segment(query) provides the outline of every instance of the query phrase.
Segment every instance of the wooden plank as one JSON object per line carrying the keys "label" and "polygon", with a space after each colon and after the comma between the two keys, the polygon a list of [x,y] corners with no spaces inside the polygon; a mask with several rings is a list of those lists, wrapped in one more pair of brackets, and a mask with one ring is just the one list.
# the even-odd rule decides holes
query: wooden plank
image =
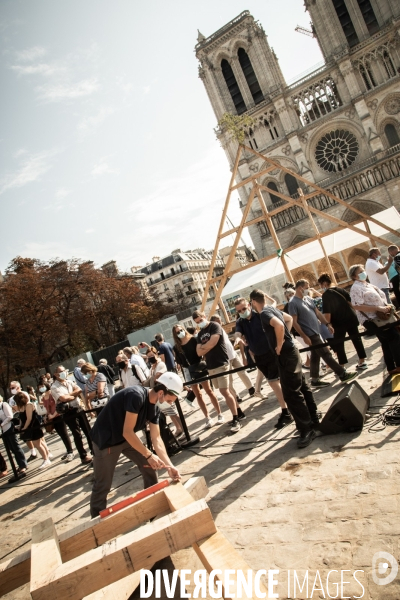
{"label": "wooden plank", "polygon": [[[89,550],[97,547],[103,543],[119,535],[129,531],[152,518],[169,510],[169,506],[162,490],[149,498],[143,500],[105,519],[96,518],[60,534],[59,539],[61,554],[63,562],[70,560]],[[30,578],[31,551],[27,550],[21,554],[6,561],[0,565],[0,595],[4,595],[29,582]],[[206,497],[208,490],[204,477],[192,477],[183,485],[193,496],[195,500]]]}
{"label": "wooden plank", "polygon": [[53,520],[50,518],[42,522],[36,524],[32,529],[31,562],[31,587],[35,588],[42,579],[47,577],[47,574],[55,570],[62,565],[58,536],[54,524]]}
{"label": "wooden plank", "polygon": [[31,582],[31,595],[34,600],[53,600],[58,597],[67,600],[78,600],[149,565],[149,559],[154,563],[216,532],[216,527],[206,502],[202,499],[158,520],[146,525],[135,531],[124,535],[59,566],[40,581],[34,587]]}
{"label": "wooden plank", "polygon": [[[175,510],[174,506],[182,505],[183,506],[191,503],[195,500],[205,498],[209,493],[204,477],[191,477],[183,486],[179,483],[173,484],[165,491],[167,500],[171,510]],[[140,570],[130,575],[83,598],[83,600],[127,600],[140,584]],[[150,570],[154,566],[153,563],[145,567]],[[189,492],[189,500],[187,495]]]}
{"label": "wooden plank", "polygon": [[[213,570],[220,569],[222,574],[215,577],[222,583],[223,591],[223,597],[226,598],[232,597],[225,593],[224,586],[224,574],[225,570],[235,569],[236,573],[229,576],[232,581],[237,582],[237,570],[242,571],[245,576],[250,568],[241,555],[235,549],[219,530],[217,532],[206,539],[193,544],[193,548],[200,559],[202,563],[209,573]],[[268,599],[268,589],[260,582],[260,590]],[[253,595],[245,598],[257,599],[253,588]],[[237,589],[235,582],[232,589]]]}

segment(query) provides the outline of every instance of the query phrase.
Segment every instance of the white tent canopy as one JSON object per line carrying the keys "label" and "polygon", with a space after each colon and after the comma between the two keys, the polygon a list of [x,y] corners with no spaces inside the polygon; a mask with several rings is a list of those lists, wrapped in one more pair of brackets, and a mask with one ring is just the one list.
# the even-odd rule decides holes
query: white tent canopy
{"label": "white tent canopy", "polygon": [[[222,293],[222,298],[230,297],[237,292],[284,273],[282,261],[277,257],[255,266],[247,269],[232,276]],[[346,228],[321,238],[328,256],[370,240],[368,237]],[[296,249],[284,254],[289,269],[293,270],[316,260],[322,259],[324,255],[319,242],[315,240]],[[393,229],[400,230],[400,213],[392,207],[372,215],[377,220]],[[368,220],[368,224],[372,235],[381,236],[388,235],[388,231],[382,227]],[[360,223],[355,226],[365,231],[366,227],[364,223]]]}

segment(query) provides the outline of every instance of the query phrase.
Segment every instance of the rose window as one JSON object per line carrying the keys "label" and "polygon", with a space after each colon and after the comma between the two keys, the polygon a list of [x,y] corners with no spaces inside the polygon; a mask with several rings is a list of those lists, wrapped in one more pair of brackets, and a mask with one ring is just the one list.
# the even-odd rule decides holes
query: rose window
{"label": "rose window", "polygon": [[325,134],[319,141],[316,147],[315,153],[315,157],[319,166],[326,171],[331,172],[339,172],[347,168],[353,163],[359,152],[359,146],[356,137],[348,131],[341,129],[336,129]]}

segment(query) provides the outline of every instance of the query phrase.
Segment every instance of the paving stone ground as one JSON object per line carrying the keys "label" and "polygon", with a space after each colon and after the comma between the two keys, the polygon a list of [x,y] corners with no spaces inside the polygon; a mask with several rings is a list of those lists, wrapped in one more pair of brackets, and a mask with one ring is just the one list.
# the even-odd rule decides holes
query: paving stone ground
{"label": "paving stone ground", "polygon": [[[376,552],[387,551],[400,563],[400,469],[399,465],[400,429],[390,426],[378,431],[369,431],[374,414],[361,432],[318,437],[307,449],[297,450],[294,426],[278,431],[273,427],[280,412],[272,390],[264,383],[263,392],[269,392],[266,399],[250,399],[236,375],[235,386],[243,397],[242,407],[247,416],[239,433],[232,435],[227,424],[204,430],[205,421],[199,409],[192,410],[183,402],[183,408],[192,435],[201,435],[200,444],[175,456],[172,461],[180,468],[184,480],[194,475],[204,475],[210,491],[209,505],[217,525],[254,570],[276,569],[278,584],[274,589],[279,598],[363,598],[369,600],[400,600],[400,576],[387,586],[376,585],[372,577],[372,557]],[[92,471],[75,462],[62,464],[59,459],[63,452],[58,436],[46,436],[56,458],[46,472],[36,471],[40,461],[30,463],[29,476],[20,485],[10,486],[3,482],[0,487],[0,556],[19,554],[17,547],[27,548],[32,524],[51,515],[60,533],[89,519],[88,504],[91,487]],[[379,411],[393,403],[396,397],[381,399],[380,390],[385,374],[379,342],[366,338],[369,368],[357,379],[371,397],[371,411]],[[136,467],[123,458],[117,467],[110,502],[114,502],[142,488]],[[156,568],[197,570],[203,568],[192,549],[186,549],[158,564]],[[314,394],[321,411],[325,412],[342,386],[333,374],[326,378],[333,385]],[[9,600],[30,599],[27,585],[5,596]],[[308,570],[309,589],[294,593],[294,570],[301,584]],[[350,367],[356,364],[354,353],[349,345]],[[223,404],[226,421],[230,415]],[[132,598],[140,598],[138,589]],[[177,590],[175,598],[182,597]],[[345,583],[340,586],[341,575]],[[292,583],[288,592],[288,579]]]}

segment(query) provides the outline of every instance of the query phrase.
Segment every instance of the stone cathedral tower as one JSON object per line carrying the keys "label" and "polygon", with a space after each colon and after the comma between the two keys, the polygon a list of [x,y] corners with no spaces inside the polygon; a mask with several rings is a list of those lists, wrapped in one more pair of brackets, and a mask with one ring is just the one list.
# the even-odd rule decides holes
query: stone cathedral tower
{"label": "stone cathedral tower", "polygon": [[[247,10],[208,37],[199,33],[196,54],[199,61],[199,76],[203,82],[218,122],[224,113],[247,114],[253,118],[254,125],[246,130],[246,144],[254,149],[327,189],[369,215],[394,205],[400,210],[400,0],[304,0],[312,21],[312,28],[324,56],[324,64],[289,85],[285,80],[274,52],[270,47],[262,27]],[[273,217],[283,249],[312,236],[313,232],[302,209],[295,206]],[[270,208],[282,202],[273,191],[296,196],[298,184],[294,176],[271,172],[260,181],[272,191],[263,197]],[[249,228],[257,254],[261,257],[274,252],[274,246],[265,223],[260,223]],[[364,259],[366,247],[346,253],[340,253],[332,259],[338,280],[347,279],[348,265]],[[349,222],[357,218],[354,213],[324,196],[315,198],[316,207]],[[232,169],[237,151],[237,143],[222,127],[216,127],[216,133]],[[239,165],[239,180],[263,169],[263,160],[253,155],[244,158]],[[306,275],[314,281],[318,271],[327,269],[322,265],[311,265]],[[317,223],[322,232],[332,228],[331,222],[318,218]],[[239,201],[242,208],[246,205],[248,192],[242,186]],[[250,219],[262,214],[254,203]]]}

